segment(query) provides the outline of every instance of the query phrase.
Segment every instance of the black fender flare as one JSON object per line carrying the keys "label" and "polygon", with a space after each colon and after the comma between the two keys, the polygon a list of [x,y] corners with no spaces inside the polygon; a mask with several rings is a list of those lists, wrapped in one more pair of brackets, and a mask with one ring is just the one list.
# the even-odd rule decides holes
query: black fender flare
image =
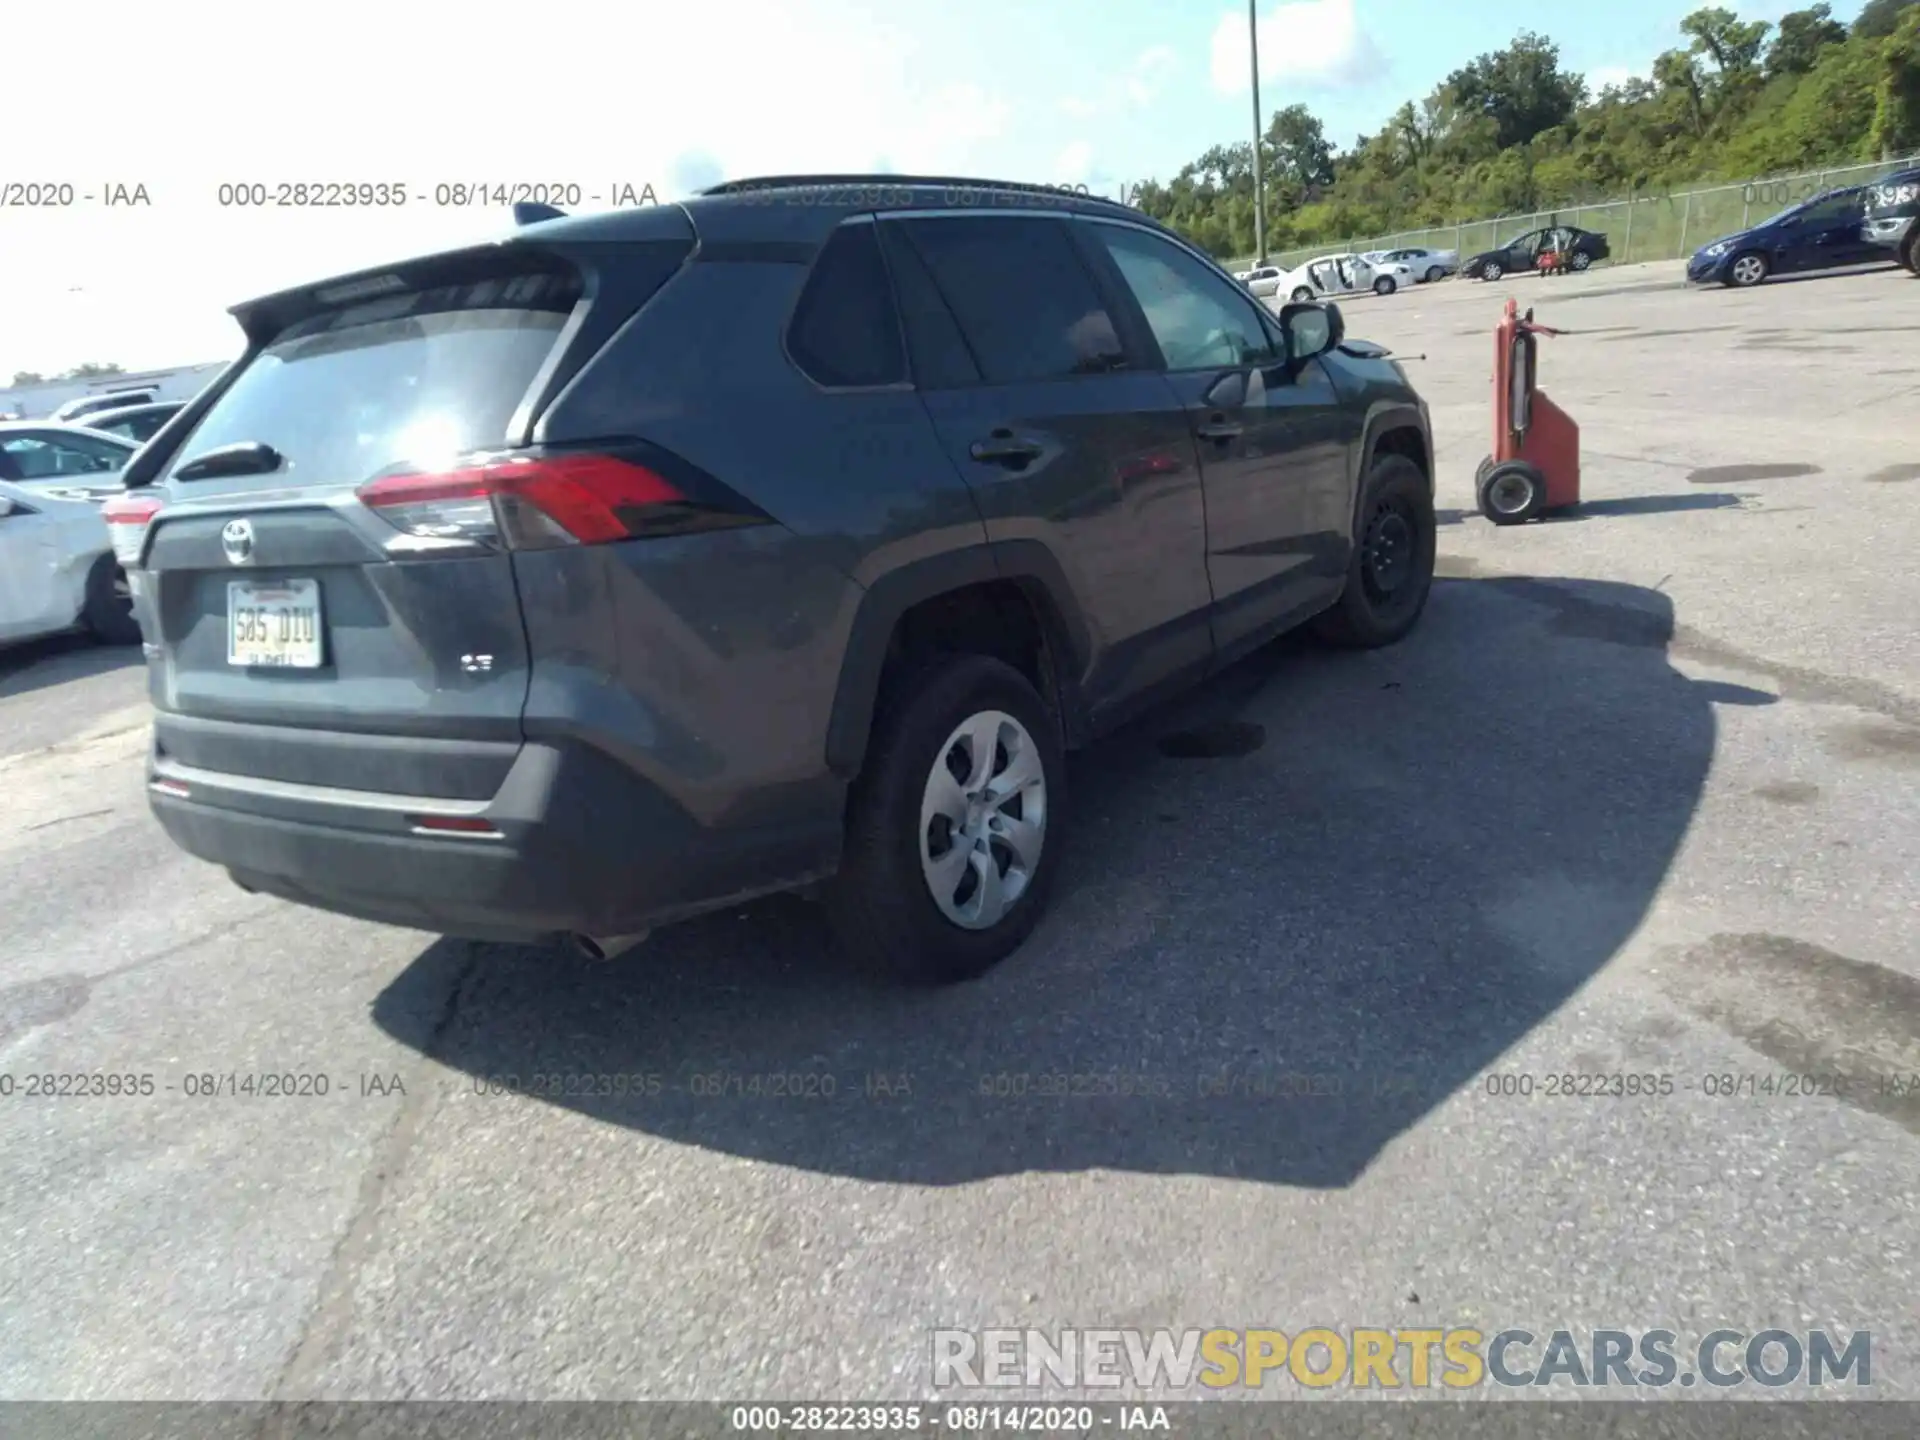
{"label": "black fender flare", "polygon": [[1431,495],[1435,479],[1432,438],[1427,416],[1415,402],[1397,399],[1377,402],[1369,407],[1364,423],[1352,488],[1352,512],[1349,533],[1358,538],[1359,510],[1381,437],[1391,432],[1405,430],[1416,432],[1420,436],[1422,449],[1421,465],[1427,477]]}
{"label": "black fender flare", "polygon": [[1079,699],[1079,684],[1091,657],[1091,641],[1085,615],[1058,559],[1047,545],[1037,540],[1012,540],[973,545],[907,563],[879,577],[861,594],[849,632],[827,728],[826,761],[833,773],[850,780],[863,763],[892,636],[901,617],[915,605],[968,586],[999,580],[1015,580],[1040,589],[1050,603],[1038,608],[1067,743],[1079,743],[1087,733],[1086,717]]}

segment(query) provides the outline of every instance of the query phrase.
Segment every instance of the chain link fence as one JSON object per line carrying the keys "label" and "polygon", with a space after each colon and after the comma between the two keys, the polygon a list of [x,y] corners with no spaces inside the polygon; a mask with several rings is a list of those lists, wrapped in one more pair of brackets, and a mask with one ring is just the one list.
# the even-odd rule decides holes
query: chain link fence
{"label": "chain link fence", "polygon": [[[1759,222],[1793,204],[1829,189],[1869,183],[1920,161],[1919,154],[1873,163],[1827,168],[1679,192],[1562,207],[1313,245],[1271,255],[1268,262],[1289,269],[1323,255],[1409,248],[1452,250],[1462,259],[1505,243],[1533,229],[1559,224],[1606,234],[1613,264],[1684,258],[1701,244]],[[1256,261],[1250,256],[1223,263],[1231,272],[1251,268]]]}

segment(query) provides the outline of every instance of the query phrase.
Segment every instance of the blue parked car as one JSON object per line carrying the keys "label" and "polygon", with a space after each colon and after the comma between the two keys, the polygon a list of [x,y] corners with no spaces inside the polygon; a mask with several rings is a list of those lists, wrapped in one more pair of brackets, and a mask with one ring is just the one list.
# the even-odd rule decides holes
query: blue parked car
{"label": "blue parked car", "polygon": [[1689,282],[1714,282],[1733,287],[1753,287],[1775,274],[1800,273],[1887,260],[1886,247],[1868,241],[1862,231],[1868,187],[1858,186],[1826,192],[1791,206],[1760,224],[1714,241],[1696,251],[1686,268]]}

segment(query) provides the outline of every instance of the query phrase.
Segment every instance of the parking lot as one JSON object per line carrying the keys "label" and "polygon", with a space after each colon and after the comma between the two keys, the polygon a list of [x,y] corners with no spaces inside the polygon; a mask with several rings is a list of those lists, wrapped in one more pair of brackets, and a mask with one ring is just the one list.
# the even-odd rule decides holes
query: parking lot
{"label": "parking lot", "polygon": [[[1075,761],[1076,835],[1051,912],[1028,948],[977,984],[931,995],[874,987],[842,971],[805,903],[777,900],[664,931],[613,963],[454,941],[337,919],[246,894],[166,842],[143,799],[144,675],[134,657],[58,642],[0,655],[0,1068],[16,1085],[0,1106],[0,1395],[9,1398],[924,1397],[932,1327],[1251,1326],[1872,1330],[1874,1394],[1920,1399],[1912,1247],[1920,1228],[1920,1091],[1874,1080],[1920,1069],[1920,282],[1887,270],[1732,291],[1688,292],[1671,265],[1487,285],[1459,281],[1343,304],[1350,332],[1395,349],[1433,407],[1443,576],[1413,639],[1359,656],[1286,640]],[[1586,506],[1572,517],[1498,530],[1474,513],[1472,469],[1488,448],[1492,328],[1509,293],[1570,334],[1542,340],[1542,385],[1583,425]],[[152,1076],[148,1094],[26,1099],[28,1075]],[[1838,1079],[1803,1095],[1760,1083],[1785,1072]],[[1648,1094],[1611,1096],[1618,1075],[1669,1077]],[[245,1093],[257,1074],[294,1077],[293,1095]]]}

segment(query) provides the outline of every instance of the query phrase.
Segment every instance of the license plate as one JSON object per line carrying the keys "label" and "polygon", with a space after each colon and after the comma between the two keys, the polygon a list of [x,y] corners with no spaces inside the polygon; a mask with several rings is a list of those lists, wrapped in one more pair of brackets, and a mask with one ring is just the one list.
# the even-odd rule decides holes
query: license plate
{"label": "license plate", "polygon": [[319,584],[312,579],[290,579],[273,582],[230,582],[228,586],[228,660],[231,665],[282,668],[318,668],[322,663],[322,617]]}

